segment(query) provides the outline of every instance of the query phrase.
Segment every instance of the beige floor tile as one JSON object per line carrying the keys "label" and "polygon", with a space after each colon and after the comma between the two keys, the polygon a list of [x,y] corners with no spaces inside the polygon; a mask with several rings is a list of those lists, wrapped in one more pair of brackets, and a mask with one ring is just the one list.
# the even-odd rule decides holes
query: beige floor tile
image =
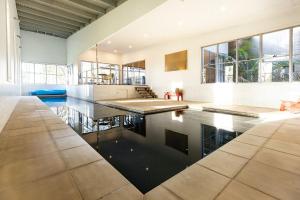
{"label": "beige floor tile", "polygon": [[102,160],[97,162],[72,170],[72,174],[76,182],[79,189],[85,200],[95,200],[100,198],[128,184],[127,180],[120,175],[112,166],[104,160]]}
{"label": "beige floor tile", "polygon": [[235,181],[234,181],[230,183],[222,193],[218,196],[217,200],[274,200],[276,199],[272,197],[261,192],[250,187]]}
{"label": "beige floor tile", "polygon": [[213,199],[225,186],[228,183],[229,179],[216,173],[209,170],[198,165],[193,165],[179,174],[175,176],[167,181],[163,183],[163,186],[167,188],[177,195],[183,199],[188,200],[202,199],[204,200],[209,199]]}
{"label": "beige floor tile", "polygon": [[291,118],[293,119],[289,119],[284,122],[286,124],[299,125],[300,123],[300,118]]}
{"label": "beige floor tile", "polygon": [[181,200],[181,199],[173,194],[162,186],[159,186],[157,187],[145,194],[144,199],[145,200],[160,200],[158,199],[167,200]]}
{"label": "beige floor tile", "polygon": [[300,175],[300,157],[272,150],[268,149],[262,149],[254,158],[254,160],[258,161],[271,166],[295,173]]}
{"label": "beige floor tile", "polygon": [[262,145],[266,142],[267,138],[256,136],[248,134],[243,134],[239,136],[234,140],[237,141],[253,145],[261,146]]}
{"label": "beige floor tile", "polygon": [[51,140],[50,141],[42,143],[29,143],[13,147],[8,150],[3,150],[0,154],[2,158],[0,162],[0,166],[6,165],[6,164],[18,161],[19,160],[23,160],[33,158],[57,151],[56,147]]}
{"label": "beige floor tile", "polygon": [[37,127],[32,127],[20,129],[12,130],[5,131],[5,135],[6,134],[10,136],[17,136],[27,134],[38,133],[42,132],[46,132],[47,130],[45,126],[39,126]]}
{"label": "beige floor tile", "polygon": [[108,195],[103,198],[100,199],[102,200],[143,200],[143,194],[134,187],[133,185],[129,184],[127,186],[123,187],[120,189]]}
{"label": "beige floor tile", "polygon": [[82,199],[79,192],[73,182],[71,176],[66,173],[64,173],[37,181],[36,182],[28,183],[18,187],[12,187],[0,192],[0,199],[15,200],[53,200],[80,200]]}
{"label": "beige floor tile", "polygon": [[44,156],[31,159],[23,160],[19,161],[0,167],[0,190],[7,186],[10,186],[36,180],[53,174],[61,172],[66,169],[64,163],[60,157],[57,153],[51,153]]}
{"label": "beige floor tile", "polygon": [[55,116],[57,117],[53,111],[51,110],[45,109],[47,110],[38,110],[39,113],[42,117]]}
{"label": "beige floor tile", "polygon": [[49,124],[51,125],[47,125],[48,130],[52,131],[55,130],[65,129],[69,128],[69,126],[65,124]]}
{"label": "beige floor tile", "polygon": [[69,149],[62,151],[62,154],[63,158],[67,164],[67,165],[69,169],[77,167],[83,165],[103,159],[93,148],[88,145],[84,145],[84,146],[77,147]]}
{"label": "beige floor tile", "polygon": [[5,138],[6,142],[5,149],[8,150],[9,148],[13,148],[17,146],[29,145],[33,143],[46,143],[52,140],[48,132],[38,132],[40,133],[28,134],[27,134],[19,136],[15,136],[7,137]]}
{"label": "beige floor tile", "polygon": [[267,142],[267,143],[264,147],[275,150],[291,154],[298,156],[300,156],[300,145],[298,144],[285,142],[278,140],[274,140],[272,139]]}
{"label": "beige floor tile", "polygon": [[5,129],[6,130],[11,130],[27,128],[34,127],[39,127],[43,125],[45,123],[42,120],[37,122],[33,121],[17,120],[12,120],[14,121],[10,121],[6,124]]}
{"label": "beige floor tile", "polygon": [[27,113],[17,114],[12,114],[10,120],[17,120],[28,119],[32,119],[33,122],[35,118],[36,119],[38,120],[36,121],[40,121],[41,117],[39,113],[37,112],[31,112]]}
{"label": "beige floor tile", "polygon": [[72,148],[80,146],[87,144],[79,135],[73,135],[75,136],[71,136],[60,138],[55,139],[56,144],[58,148],[58,149],[63,150]]}
{"label": "beige floor tile", "polygon": [[220,150],[236,155],[246,158],[250,159],[257,151],[259,147],[257,146],[247,144],[234,141],[232,141],[223,146],[218,150]]}
{"label": "beige floor tile", "polygon": [[54,114],[52,115],[53,114],[46,116],[42,116],[42,119],[46,121],[47,120],[51,120],[59,118],[58,117],[58,116]]}
{"label": "beige floor tile", "polygon": [[266,123],[258,125],[257,125],[251,129],[245,132],[244,134],[249,134],[268,138],[272,136],[274,132],[278,129],[281,124],[282,123],[273,122],[271,123]]}
{"label": "beige floor tile", "polygon": [[300,196],[300,189],[299,191],[300,183],[300,176],[272,167],[255,161],[251,161],[239,174],[237,177],[237,180],[242,182],[272,196],[276,197],[280,199],[293,200],[298,200]]}
{"label": "beige floor tile", "polygon": [[64,121],[57,117],[55,118],[44,120],[44,121],[46,125],[59,124],[65,124],[65,122]]}
{"label": "beige floor tile", "polygon": [[59,138],[69,136],[77,135],[77,133],[73,130],[70,128],[65,128],[67,129],[63,129],[50,131],[51,135],[55,138]]}
{"label": "beige floor tile", "polygon": [[297,125],[285,124],[280,127],[280,128],[272,137],[272,139],[276,139],[282,141],[294,143],[300,144],[300,124]]}
{"label": "beige floor tile", "polygon": [[228,177],[234,177],[246,163],[248,159],[243,158],[224,152],[220,151],[216,151],[214,152],[203,159],[197,162],[197,164],[204,166],[210,169]]}
{"label": "beige floor tile", "polygon": [[20,116],[12,117],[9,119],[9,123],[11,121],[20,120],[28,122],[36,122],[44,120],[40,117],[40,115],[38,114],[32,114],[28,116],[27,115],[23,116]]}

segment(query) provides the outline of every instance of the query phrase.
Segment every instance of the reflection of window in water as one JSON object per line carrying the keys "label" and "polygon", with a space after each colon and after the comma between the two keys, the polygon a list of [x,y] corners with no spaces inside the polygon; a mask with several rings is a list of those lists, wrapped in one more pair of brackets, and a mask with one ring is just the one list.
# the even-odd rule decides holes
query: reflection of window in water
{"label": "reflection of window in water", "polygon": [[145,136],[146,136],[146,125],[145,116],[141,115],[128,115],[124,116],[124,128],[125,128],[140,135]]}
{"label": "reflection of window in water", "polygon": [[188,136],[183,134],[166,129],[165,132],[165,144],[170,147],[179,151],[185,154],[188,154]]}
{"label": "reflection of window in water", "polygon": [[120,116],[116,116],[114,117],[108,117],[100,119],[99,119],[98,123],[99,127],[99,131],[103,131],[118,127],[120,127]]}
{"label": "reflection of window in water", "polygon": [[60,106],[58,107],[51,107],[52,111],[57,115],[67,124],[74,130],[78,133],[81,134],[83,134],[95,132],[97,131],[97,123],[91,118],[76,110],[66,106]]}
{"label": "reflection of window in water", "polygon": [[201,127],[202,135],[201,133],[202,141],[202,157],[204,157],[208,155],[210,153],[222,146],[236,137],[242,133],[237,132],[233,132],[222,129],[219,129],[215,127],[207,125],[202,124]]}

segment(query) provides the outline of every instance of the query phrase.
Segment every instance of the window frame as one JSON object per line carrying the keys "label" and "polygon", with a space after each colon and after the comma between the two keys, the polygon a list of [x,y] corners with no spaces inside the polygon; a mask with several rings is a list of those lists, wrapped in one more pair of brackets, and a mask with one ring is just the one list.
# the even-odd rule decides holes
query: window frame
{"label": "window frame", "polygon": [[[203,84],[230,83],[232,84],[237,83],[235,84],[242,83],[240,84],[247,83],[280,83],[295,82],[299,82],[300,80],[294,80],[293,75],[294,77],[293,66],[294,58],[300,57],[300,54],[294,55],[293,48],[294,41],[294,37],[293,30],[296,28],[300,28],[300,25],[296,25],[298,26],[294,26],[280,29],[266,32],[252,35],[239,38],[232,40],[216,43],[210,45],[206,45],[201,47],[201,58],[200,83]],[[273,81],[269,82],[265,81],[262,81],[262,73],[263,53],[263,35],[276,32],[283,31],[288,29],[289,33],[289,39],[288,56],[287,54],[289,64],[288,73],[289,76],[288,81],[278,82]],[[204,55],[203,50],[208,47],[215,46],[216,44],[218,50],[220,44],[232,42],[233,41],[235,41],[237,46],[236,51],[236,62],[235,60],[236,68],[235,81],[231,82],[220,82],[216,79],[217,80],[213,83],[205,83],[204,80],[203,74],[204,70],[204,66],[206,66],[204,63]],[[259,60],[258,71],[258,78],[257,82],[239,82],[238,75],[239,77],[238,69],[239,71],[239,67],[238,46],[238,40],[254,37],[255,36],[259,36],[259,58],[254,60]],[[217,57],[216,66],[218,63],[218,55]],[[216,67],[216,72],[217,70],[217,65]]]}
{"label": "window frame", "polygon": [[[103,84],[102,82],[102,85],[120,85],[120,74],[121,66],[118,64],[108,63],[100,62],[99,61],[97,65],[97,62],[82,60],[80,60],[80,69],[78,75],[79,84],[92,84],[87,81],[89,77],[88,74],[88,72],[90,72],[92,76],[94,71],[96,71],[98,74],[101,69],[105,70],[105,69],[110,71],[109,75],[114,74],[116,74],[113,72],[117,71],[117,77],[115,79],[116,83],[112,83],[110,79],[110,82],[107,84]],[[82,69],[83,63],[87,63],[90,65],[88,70],[83,71]],[[98,84],[98,83],[100,79],[98,75],[94,75],[96,81],[93,82],[93,84]],[[116,70],[116,65],[118,69],[119,70]],[[108,65],[106,66],[100,66],[102,65]],[[82,75],[85,74],[84,76]],[[86,79],[85,81],[83,80]]]}
{"label": "window frame", "polygon": [[[66,81],[65,80],[65,84],[58,84],[57,82],[57,78],[58,76],[62,76],[64,75],[58,75],[57,72],[57,67],[60,66],[64,66],[65,68],[65,72],[68,72],[67,71],[67,65],[62,64],[58,64],[40,63],[26,62],[22,62],[21,65],[21,80],[22,84],[31,85],[64,85],[68,82]],[[33,65],[33,72],[28,73],[31,74],[32,74],[34,78],[33,77],[33,82],[27,83],[29,82],[24,82],[23,76],[24,78],[24,73],[23,68],[24,64],[29,64]],[[45,83],[37,83],[36,78],[36,76],[43,74],[44,73],[36,73],[36,65],[44,65],[45,67],[45,74],[44,74],[46,78],[45,79]],[[48,74],[47,70],[47,66],[48,66],[51,65],[55,66],[55,74],[49,74]],[[47,78],[48,80],[48,75],[52,75],[53,76],[55,75],[55,84],[48,84]],[[67,73],[65,73],[64,77],[67,79]]]}

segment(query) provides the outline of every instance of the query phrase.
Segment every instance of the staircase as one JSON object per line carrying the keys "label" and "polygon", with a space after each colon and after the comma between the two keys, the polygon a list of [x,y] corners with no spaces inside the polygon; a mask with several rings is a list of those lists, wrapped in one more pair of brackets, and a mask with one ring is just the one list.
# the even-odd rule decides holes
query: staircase
{"label": "staircase", "polygon": [[141,97],[146,98],[157,98],[157,95],[149,88],[151,87],[135,87],[135,90],[139,93]]}

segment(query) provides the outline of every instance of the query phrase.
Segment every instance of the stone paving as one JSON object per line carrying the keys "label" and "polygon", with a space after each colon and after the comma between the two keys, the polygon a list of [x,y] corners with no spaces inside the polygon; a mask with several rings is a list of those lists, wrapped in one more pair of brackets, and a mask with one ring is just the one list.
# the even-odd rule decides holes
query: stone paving
{"label": "stone paving", "polygon": [[0,135],[0,199],[7,199],[11,200],[18,199],[48,199],[63,200],[67,199],[108,200],[139,200],[143,199],[152,200],[198,200],[215,199],[220,200],[255,199],[300,199],[300,118],[296,118],[265,123],[256,126],[230,142],[203,159],[181,172],[144,195],[142,194],[105,160],[89,146],[86,142],[64,123],[44,104],[38,99],[33,97],[20,99],[13,112]]}
{"label": "stone paving", "polygon": [[251,117],[259,118],[260,117],[268,117],[274,113],[279,113],[279,111],[275,109],[270,108],[256,107],[247,106],[227,105],[217,105],[210,103],[206,103],[194,101],[179,101],[159,99],[119,99],[121,100],[99,101],[96,103],[108,106],[126,110],[135,112],[143,114],[149,114],[188,108],[195,110],[214,112]]}
{"label": "stone paving", "polygon": [[112,107],[122,109],[129,111],[136,112],[142,114],[150,114],[162,112],[188,108],[188,106],[186,102],[179,102],[171,100],[155,99],[119,99],[121,100],[101,101],[97,101],[96,103],[103,105]]}

